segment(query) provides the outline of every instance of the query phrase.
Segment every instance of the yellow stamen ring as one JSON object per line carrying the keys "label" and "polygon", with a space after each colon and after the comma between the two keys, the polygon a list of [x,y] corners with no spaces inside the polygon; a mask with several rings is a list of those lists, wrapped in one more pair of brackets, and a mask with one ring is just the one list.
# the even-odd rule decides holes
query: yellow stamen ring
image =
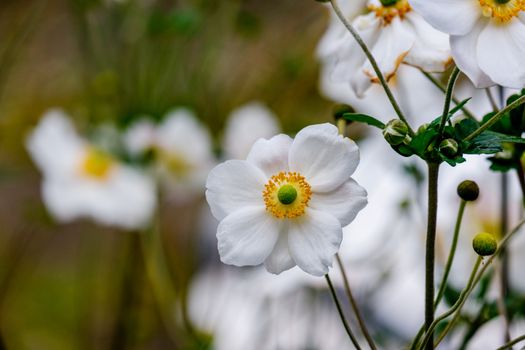
{"label": "yellow stamen ring", "polygon": [[298,173],[294,172],[281,172],[270,178],[263,191],[262,195],[266,206],[266,210],[271,213],[274,217],[281,219],[286,218],[295,218],[303,215],[312,195],[311,191],[311,187],[306,181],[304,177]]}
{"label": "yellow stamen ring", "polygon": [[480,5],[482,9],[482,12],[485,17],[490,17],[501,23],[504,23],[509,21],[518,15],[520,11],[525,11],[525,0],[509,0],[505,2],[501,0],[479,0]]}
{"label": "yellow stamen ring", "polygon": [[84,175],[98,180],[102,180],[108,177],[110,172],[114,165],[114,161],[109,155],[102,151],[98,150],[94,148],[89,148],[86,153],[80,165],[80,172]]}
{"label": "yellow stamen ring", "polygon": [[390,24],[394,18],[399,17],[403,19],[406,14],[412,10],[407,0],[398,0],[398,1],[387,6],[384,5],[380,6],[373,5],[369,5],[369,10],[375,12],[377,18],[381,18],[384,26]]}

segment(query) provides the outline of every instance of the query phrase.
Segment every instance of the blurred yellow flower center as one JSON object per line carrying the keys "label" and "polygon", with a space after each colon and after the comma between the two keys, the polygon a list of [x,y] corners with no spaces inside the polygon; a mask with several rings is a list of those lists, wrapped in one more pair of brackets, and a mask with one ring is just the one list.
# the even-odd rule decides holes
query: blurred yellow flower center
{"label": "blurred yellow flower center", "polygon": [[383,20],[383,25],[388,25],[395,18],[399,16],[402,20],[406,13],[411,12],[411,8],[407,0],[399,0],[395,2],[391,1],[388,5],[375,6],[377,5],[369,5],[369,10],[375,12],[376,16]]}
{"label": "blurred yellow flower center", "polygon": [[83,174],[93,178],[101,180],[107,178],[108,175],[114,164],[114,163],[111,157],[105,153],[99,150],[91,148],[87,151],[83,160],[81,164],[81,170]]}
{"label": "blurred yellow flower center", "polygon": [[525,10],[525,0],[479,0],[480,5],[482,9],[482,12],[485,17],[490,17],[501,23],[504,23],[509,21],[515,17],[518,16],[519,12]]}
{"label": "blurred yellow flower center", "polygon": [[294,172],[281,172],[270,178],[263,191],[263,198],[266,206],[266,210],[276,217],[281,219],[286,218],[295,218],[303,215],[311,197],[311,187],[306,181],[304,177],[298,173]]}
{"label": "blurred yellow flower center", "polygon": [[174,175],[181,178],[185,177],[192,171],[192,166],[188,160],[184,157],[178,154],[174,153],[161,152],[161,157],[168,170]]}

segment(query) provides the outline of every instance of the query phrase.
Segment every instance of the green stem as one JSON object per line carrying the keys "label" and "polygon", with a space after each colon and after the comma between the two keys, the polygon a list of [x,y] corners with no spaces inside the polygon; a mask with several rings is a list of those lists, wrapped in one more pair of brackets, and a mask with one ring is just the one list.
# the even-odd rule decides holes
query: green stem
{"label": "green stem", "polygon": [[337,295],[330,278],[328,274],[327,275],[326,273],[325,278],[329,287],[330,291],[340,317],[344,327],[351,341],[357,350],[361,350],[361,348],[349,326],[348,321],[347,321],[339,301]]}
{"label": "green stem", "polygon": [[[505,327],[505,341],[510,341],[509,324],[510,323],[508,310],[505,304],[505,300],[508,295],[509,287],[509,257],[507,249],[502,249],[500,253],[500,264],[498,264],[500,288],[500,292],[497,299],[497,305],[501,315],[503,316]],[[501,218],[500,235],[504,234],[508,230],[509,214],[509,201],[508,196],[509,194],[508,173],[501,173],[501,213],[500,211]]]}
{"label": "green stem", "polygon": [[[438,185],[439,163],[428,162],[428,172],[429,176],[428,183],[428,216],[427,225],[426,246],[425,269],[425,329],[429,338],[433,337],[430,328],[434,319],[434,274],[435,252],[436,225],[437,221],[438,195]],[[427,350],[433,350],[433,344],[431,341],[428,345]]]}
{"label": "green stem", "polygon": [[[468,281],[467,285],[454,305],[450,309],[434,320],[428,328],[424,339],[419,349],[427,348],[429,343],[432,349],[434,347],[433,340],[430,339],[433,337],[433,332],[438,323],[445,319],[452,314],[458,310],[458,313],[469,295],[473,288],[474,284],[475,277],[481,262],[482,258],[478,256],[475,264]],[[445,336],[447,329],[441,333],[441,337]]]}
{"label": "green stem", "polygon": [[341,21],[356,41],[361,48],[368,59],[376,74],[391,104],[399,118],[401,120],[406,123],[409,133],[411,136],[415,135],[394,96],[391,90],[374,57],[368,48],[366,44],[357,32],[353,27],[346,19],[344,15],[338,5],[336,0],[329,0],[336,14]]}
{"label": "green stem", "polygon": [[444,107],[439,130],[440,135],[442,134],[445,127],[448,116],[450,110],[450,106],[453,94],[454,87],[459,75],[461,71],[456,67],[455,67],[449,79],[445,95],[445,100]]}
{"label": "green stem", "polygon": [[360,328],[368,343],[368,344],[372,350],[376,350],[377,348],[372,337],[371,336],[367,328],[363,318],[360,312],[352,293],[344,266],[338,253],[336,253],[336,260],[342,274],[344,283],[345,290],[353,310],[356,317],[358,321]]}
{"label": "green stem", "polygon": [[[425,77],[444,93],[446,93],[446,88],[434,77],[429,73],[426,72],[422,70],[420,70]],[[476,118],[474,114],[469,109],[464,106],[461,109],[465,115],[466,116],[471,119],[476,120]],[[458,105],[462,102],[453,95],[452,96],[452,101],[457,105]]]}
{"label": "green stem", "polygon": [[522,335],[508,342],[502,346],[496,349],[497,350],[503,350],[511,348],[514,345],[524,340],[525,340],[525,335]]}
{"label": "green stem", "polygon": [[465,200],[461,200],[456,221],[453,238],[449,253],[444,272],[438,293],[436,299],[434,303],[434,310],[436,309],[443,296],[446,286],[448,278],[454,257],[457,246],[458,238],[462,220],[465,208],[467,202]]}
{"label": "green stem", "polygon": [[497,112],[499,109],[495,100],[490,90],[490,88],[485,88],[485,91],[488,98],[490,104],[494,112]]}
{"label": "green stem", "polygon": [[524,103],[525,103],[525,95],[517,99],[513,102],[502,109],[493,116],[486,122],[483,124],[476,130],[469,135],[463,140],[469,141],[478,136],[483,132],[488,129],[503,117],[510,111]]}
{"label": "green stem", "polygon": [[522,193],[522,202],[525,207],[525,174],[522,162],[523,161],[519,160],[517,162],[517,171],[518,179]]}

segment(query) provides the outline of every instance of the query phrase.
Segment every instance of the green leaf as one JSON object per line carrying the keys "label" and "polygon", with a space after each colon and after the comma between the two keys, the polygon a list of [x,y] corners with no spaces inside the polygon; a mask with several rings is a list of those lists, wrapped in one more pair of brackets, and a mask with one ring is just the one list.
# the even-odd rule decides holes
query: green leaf
{"label": "green leaf", "polygon": [[[460,103],[450,110],[446,119],[447,123],[449,119],[462,108],[469,102],[471,98],[468,98],[464,100],[460,102]],[[430,123],[430,126],[435,126],[440,125],[442,116],[440,116],[436,118]]]}
{"label": "green leaf", "polygon": [[384,123],[373,117],[368,115],[356,113],[346,113],[342,115],[342,118],[348,121],[352,121],[364,123],[376,127],[380,129],[384,129],[385,125]]}
{"label": "green leaf", "polygon": [[426,152],[428,147],[435,138],[439,135],[438,131],[434,129],[429,127],[423,132],[415,136],[411,142],[410,146],[415,152],[417,154],[425,160],[424,156]]}

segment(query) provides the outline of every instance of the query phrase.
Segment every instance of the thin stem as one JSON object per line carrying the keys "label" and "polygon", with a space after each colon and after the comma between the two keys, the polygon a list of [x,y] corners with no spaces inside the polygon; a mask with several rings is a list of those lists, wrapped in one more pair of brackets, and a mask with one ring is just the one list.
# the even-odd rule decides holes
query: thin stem
{"label": "thin stem", "polygon": [[[425,77],[444,93],[446,93],[446,88],[434,77],[429,73],[422,70],[420,70]],[[468,118],[476,120],[474,113],[464,106],[461,109],[463,112]],[[452,95],[452,101],[457,105],[459,105],[461,101]]]}
{"label": "thin stem", "polygon": [[415,134],[408,122],[401,109],[388,85],[388,84],[377,63],[377,62],[364,41],[353,27],[346,19],[338,5],[336,0],[329,0],[335,12],[341,21],[350,33],[352,35],[367,57],[377,76],[390,102],[396,113],[401,120],[406,123],[410,135],[412,136]]}
{"label": "thin stem", "polygon": [[498,121],[510,111],[524,103],[525,103],[525,95],[517,99],[513,102],[502,109],[493,116],[486,122],[480,126],[480,127],[465,138],[465,141],[468,141],[476,137],[489,128]]}
{"label": "thin stem", "polygon": [[336,293],[330,278],[328,274],[326,274],[325,277],[331,293],[333,299],[339,314],[344,327],[349,337],[356,349],[361,350],[361,348],[358,343],[357,340],[352,332],[344,314]]}
{"label": "thin stem", "polygon": [[439,133],[442,134],[445,127],[448,116],[450,110],[450,106],[454,88],[456,82],[461,71],[456,67],[455,67],[449,79],[446,92],[445,95],[445,100],[444,107],[439,130]]}
{"label": "thin stem", "polygon": [[494,112],[497,112],[499,109],[497,104],[490,90],[490,88],[486,88],[485,91],[487,95],[490,105]]}
{"label": "thin stem", "polygon": [[[430,340],[433,336],[433,331],[437,325],[437,324],[451,315],[458,310],[458,313],[469,295],[473,288],[474,284],[475,277],[481,262],[482,258],[478,256],[475,264],[468,281],[467,285],[463,291],[461,292],[460,296],[454,305],[448,310],[433,321],[427,331],[425,338],[424,338],[420,348],[421,349],[428,347],[429,343],[432,349],[434,346],[433,341]],[[446,330],[440,335],[444,337],[444,332],[446,335]]]}
{"label": "thin stem", "polygon": [[463,216],[467,201],[461,200],[456,221],[453,238],[449,253],[444,272],[438,293],[436,299],[434,303],[434,309],[436,309],[443,296],[446,286],[451,267],[453,262],[457,245],[459,234],[460,229]]}
{"label": "thin stem", "polygon": [[517,171],[518,179],[522,193],[522,202],[524,205],[525,207],[525,174],[523,165],[520,159],[517,162]]}
{"label": "thin stem", "polygon": [[351,291],[351,290],[345,269],[339,254],[337,252],[336,256],[336,260],[342,274],[344,283],[345,290],[353,310],[356,317],[358,321],[360,328],[368,343],[368,344],[372,350],[376,350],[377,348],[372,337],[371,336],[368,330]]}
{"label": "thin stem", "polygon": [[[438,197],[438,186],[439,164],[430,162],[428,165],[429,180],[428,178],[428,215],[427,226],[426,247],[425,270],[425,328],[428,338],[432,338],[432,332],[430,329],[434,319],[434,274],[435,252],[436,224],[437,219]],[[427,347],[428,350],[433,350],[433,342],[430,342]]]}
{"label": "thin stem", "polygon": [[502,346],[496,349],[497,350],[503,350],[511,348],[514,345],[522,341],[523,340],[525,340],[525,335],[522,335],[508,342]]}
{"label": "thin stem", "polygon": [[[510,341],[509,324],[510,323],[508,310],[505,304],[505,299],[508,295],[509,285],[508,278],[509,268],[509,258],[507,249],[503,248],[500,254],[500,263],[498,267],[499,272],[500,292],[497,301],[497,305],[500,312],[503,317],[505,326],[505,341]],[[504,234],[508,230],[509,214],[509,200],[508,196],[509,194],[508,173],[501,173],[501,207],[500,211],[501,219],[500,234]]]}

